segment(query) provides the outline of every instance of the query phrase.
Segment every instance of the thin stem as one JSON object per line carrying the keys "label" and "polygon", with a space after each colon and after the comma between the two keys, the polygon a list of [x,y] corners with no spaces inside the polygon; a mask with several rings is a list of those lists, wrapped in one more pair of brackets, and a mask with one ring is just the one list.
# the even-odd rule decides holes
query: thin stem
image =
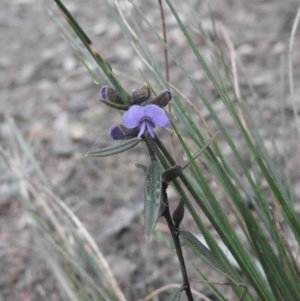
{"label": "thin stem", "polygon": [[184,259],[180,242],[179,237],[180,232],[178,227],[176,227],[172,219],[170,212],[168,199],[167,192],[168,183],[167,183],[163,181],[162,184],[162,203],[163,203],[165,207],[164,211],[162,215],[165,219],[168,225],[174,244],[179,263],[180,265],[183,282],[182,290],[185,290],[186,294],[187,297],[189,301],[194,301],[187,273]]}
{"label": "thin stem", "polygon": [[[179,238],[179,231],[178,227],[175,227],[174,223],[171,217],[168,200],[167,191],[166,193],[167,187],[167,183],[163,181],[162,186],[163,184],[162,191],[162,202],[165,206],[165,210],[162,215],[166,219],[174,244],[177,256],[180,264],[183,281],[183,289],[185,290],[187,297],[189,301],[194,301],[191,291],[190,285],[187,274],[180,241]],[[193,211],[188,199],[184,192],[181,188],[179,182],[175,179],[173,182],[179,191],[181,191],[181,197],[185,200],[185,204]],[[160,141],[156,136],[154,146]],[[177,164],[172,158],[170,163],[173,165]],[[165,161],[161,163],[166,163]],[[153,141],[149,141],[150,143]]]}
{"label": "thin stem", "polygon": [[[180,230],[179,232],[179,227],[175,225],[171,216],[169,206],[168,198],[167,193],[168,183],[162,179],[162,190],[161,203],[161,207],[163,207],[163,211],[161,215],[165,218],[173,240],[176,252],[180,266],[183,280],[182,290],[185,290],[187,297],[189,301],[194,301],[187,273],[184,259],[179,238]],[[144,139],[150,156],[151,161],[157,160],[155,153],[151,146],[151,139]]]}
{"label": "thin stem", "polygon": [[298,120],[298,114],[296,104],[296,102],[294,98],[294,88],[293,69],[293,52],[294,40],[297,28],[300,18],[300,6],[297,13],[297,14],[293,23],[290,40],[289,46],[288,65],[289,77],[289,81],[290,93],[292,101],[294,115],[299,138],[300,140],[300,128]]}
{"label": "thin stem", "polygon": [[146,140],[148,139],[144,139],[144,140],[146,144],[146,146],[148,150],[151,162],[152,161],[157,161],[157,159],[155,153],[152,148],[148,141]]}
{"label": "thin stem", "polygon": [[[165,19],[163,5],[161,0],[158,0],[159,4],[161,18],[162,26],[163,39],[166,44],[167,44],[167,35]],[[168,52],[166,48],[164,46],[164,52],[165,70],[165,74],[167,82],[170,82],[169,66],[168,59]],[[171,144],[172,154],[175,159],[176,159],[175,146],[175,142],[174,133],[170,133]],[[167,107],[168,109],[168,113],[171,114],[172,112],[172,108],[170,102]]]}
{"label": "thin stem", "polygon": [[[159,4],[160,11],[161,17],[162,26],[163,36],[164,42],[167,43],[167,36],[165,20],[164,13],[163,9],[162,2],[161,0],[158,0]],[[166,79],[169,83],[169,70],[168,57],[168,53],[166,48],[164,48],[164,53],[165,67]]]}

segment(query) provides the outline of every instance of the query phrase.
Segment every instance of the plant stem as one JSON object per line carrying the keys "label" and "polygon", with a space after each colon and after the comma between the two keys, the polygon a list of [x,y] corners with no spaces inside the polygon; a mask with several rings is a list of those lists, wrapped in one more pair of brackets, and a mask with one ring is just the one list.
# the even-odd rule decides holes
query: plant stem
{"label": "plant stem", "polygon": [[184,259],[180,241],[179,238],[180,232],[178,227],[176,227],[172,219],[170,212],[168,199],[167,192],[168,183],[167,183],[163,181],[162,184],[162,203],[165,207],[164,211],[162,215],[165,219],[168,225],[174,244],[176,252],[179,262],[180,265],[183,282],[182,290],[185,290],[186,294],[187,297],[189,301],[193,301],[193,295],[192,295],[189,281],[187,273]]}
{"label": "plant stem", "polygon": [[[160,215],[165,218],[173,240],[176,252],[180,266],[183,280],[182,290],[185,290],[188,300],[189,301],[194,301],[191,291],[190,285],[187,273],[181,245],[179,238],[180,233],[178,225],[176,227],[172,218],[169,207],[169,203],[168,199],[167,190],[169,183],[162,179],[162,189],[161,206],[163,206],[164,212]],[[148,139],[144,139],[150,156],[151,161],[156,160],[156,156],[151,146],[151,141],[148,137]]]}

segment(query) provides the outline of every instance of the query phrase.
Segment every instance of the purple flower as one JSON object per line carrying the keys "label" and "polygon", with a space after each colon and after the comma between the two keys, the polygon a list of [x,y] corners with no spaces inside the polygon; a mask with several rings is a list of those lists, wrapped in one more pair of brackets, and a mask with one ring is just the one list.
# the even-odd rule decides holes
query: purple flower
{"label": "purple flower", "polygon": [[156,105],[151,105],[141,106],[135,105],[131,106],[129,110],[125,112],[122,118],[122,123],[126,128],[131,129],[137,127],[141,128],[138,134],[138,137],[142,136],[146,129],[152,138],[156,137],[155,136],[153,128],[156,126],[161,127],[165,127],[169,126],[169,121],[165,112],[165,111]]}

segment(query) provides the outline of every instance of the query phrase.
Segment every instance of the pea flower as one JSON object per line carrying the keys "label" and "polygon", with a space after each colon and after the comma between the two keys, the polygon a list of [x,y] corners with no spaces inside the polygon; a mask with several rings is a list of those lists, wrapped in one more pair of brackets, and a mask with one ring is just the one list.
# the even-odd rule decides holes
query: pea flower
{"label": "pea flower", "polygon": [[145,133],[146,129],[152,138],[156,137],[155,136],[154,131],[155,126],[161,127],[165,127],[169,126],[169,121],[165,111],[156,105],[149,104],[151,105],[142,106],[136,105],[131,106],[129,110],[124,113],[122,117],[122,125],[128,129],[133,129],[139,126],[139,132],[137,136],[140,137]]}

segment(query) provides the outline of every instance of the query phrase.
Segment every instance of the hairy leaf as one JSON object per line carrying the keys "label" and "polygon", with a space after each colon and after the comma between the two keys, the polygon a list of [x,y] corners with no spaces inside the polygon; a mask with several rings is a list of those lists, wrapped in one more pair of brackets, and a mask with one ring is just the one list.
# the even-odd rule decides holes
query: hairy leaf
{"label": "hairy leaf", "polygon": [[146,174],[145,186],[144,191],[145,195],[144,200],[144,232],[147,238],[149,238],[155,227],[159,214],[160,205],[161,201],[161,174],[159,165],[158,161],[154,160],[156,161],[152,161],[147,169]]}
{"label": "hairy leaf", "polygon": [[103,157],[113,155],[119,153],[121,153],[132,148],[138,144],[141,140],[138,138],[132,138],[134,139],[126,140],[117,145],[106,147],[95,151],[89,152],[85,155],[87,156],[94,157]]}

